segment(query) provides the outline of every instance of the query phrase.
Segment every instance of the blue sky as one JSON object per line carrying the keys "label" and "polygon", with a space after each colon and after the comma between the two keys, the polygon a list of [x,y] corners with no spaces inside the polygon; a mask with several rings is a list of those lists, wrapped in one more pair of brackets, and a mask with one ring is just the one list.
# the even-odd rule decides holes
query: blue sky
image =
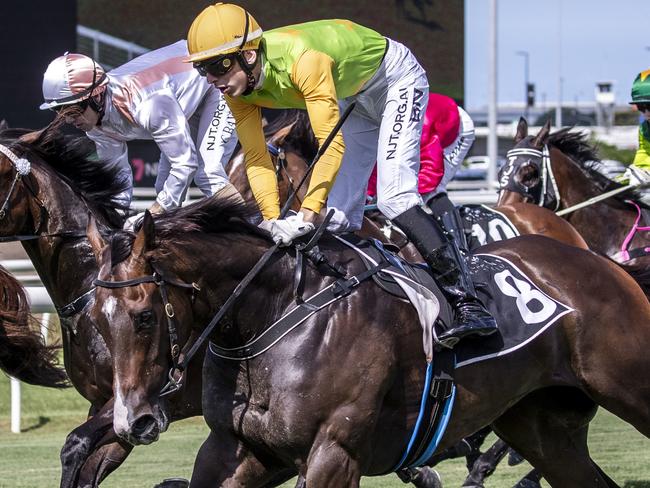
{"label": "blue sky", "polygon": [[[535,83],[538,103],[545,94],[547,103],[557,101],[559,70],[563,79],[562,98],[564,102],[593,101],[596,81],[615,81],[616,104],[627,103],[631,85],[638,72],[650,68],[650,0],[497,0],[498,102],[524,101],[524,57],[515,53],[526,50],[529,54],[530,81]],[[488,68],[489,0],[465,0],[465,107],[475,110],[486,105],[488,94]]]}

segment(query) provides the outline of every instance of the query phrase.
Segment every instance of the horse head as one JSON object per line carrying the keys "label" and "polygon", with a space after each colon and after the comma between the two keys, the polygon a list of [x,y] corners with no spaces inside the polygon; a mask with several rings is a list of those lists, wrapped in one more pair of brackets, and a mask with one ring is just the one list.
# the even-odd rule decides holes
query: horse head
{"label": "horse head", "polygon": [[167,429],[170,419],[168,402],[159,395],[180,354],[180,344],[188,340],[188,328],[181,329],[179,324],[192,324],[192,302],[186,287],[179,286],[181,280],[153,261],[149,254],[155,249],[155,229],[151,215],[146,211],[141,229],[135,234],[118,231],[108,244],[98,231],[93,218],[89,223],[87,234],[100,269],[94,306],[90,312],[107,344],[112,357],[114,378],[113,385],[115,401],[113,424],[117,435],[133,444],[148,444],[154,442]]}
{"label": "horse head", "polygon": [[[115,432],[132,444],[147,444],[155,441],[168,424],[171,410],[176,418],[184,411],[196,416],[196,398],[200,398],[201,384],[201,360],[185,360],[190,350],[203,353],[204,344],[194,347],[195,337],[218,307],[228,298],[237,284],[270,245],[267,234],[248,222],[258,210],[254,207],[243,205],[236,199],[205,199],[159,216],[154,220],[146,211],[141,228],[136,232],[116,231],[108,243],[100,234],[92,220],[86,232],[99,268],[94,305],[89,312],[106,343],[112,358]],[[222,323],[224,329],[237,336],[239,332]],[[271,280],[265,279],[262,286],[268,286]]]}
{"label": "horse head", "polygon": [[[598,171],[600,164],[596,149],[589,141],[586,134],[566,127],[550,134],[550,122],[547,122],[536,136],[529,136],[526,121],[520,118],[515,139],[515,145],[507,154],[507,163],[500,171],[499,176],[500,190],[497,205],[502,205],[520,202],[528,202],[556,211],[579,203],[621,186]],[[620,207],[620,203],[615,199],[609,199],[605,203]]]}
{"label": "horse head", "polygon": [[500,189],[497,206],[523,202],[539,204],[543,197],[546,158],[548,158],[548,148],[547,143],[550,131],[550,120],[545,124],[536,136],[528,135],[528,126],[525,118],[520,118],[514,140],[515,145],[507,154],[507,162],[500,170],[498,176]]}

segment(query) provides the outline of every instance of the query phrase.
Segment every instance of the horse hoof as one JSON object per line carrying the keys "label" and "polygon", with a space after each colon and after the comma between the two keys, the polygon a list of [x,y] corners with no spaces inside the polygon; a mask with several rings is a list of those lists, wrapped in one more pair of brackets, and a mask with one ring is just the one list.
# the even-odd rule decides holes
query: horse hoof
{"label": "horse hoof", "polygon": [[189,481],[183,478],[169,478],[164,480],[160,483],[154,486],[154,488],[187,488],[190,486]]}
{"label": "horse hoof", "polygon": [[441,488],[443,487],[441,479],[437,471],[433,469],[427,467],[423,467],[418,470],[418,474],[413,478],[412,483],[415,487],[420,488]]}

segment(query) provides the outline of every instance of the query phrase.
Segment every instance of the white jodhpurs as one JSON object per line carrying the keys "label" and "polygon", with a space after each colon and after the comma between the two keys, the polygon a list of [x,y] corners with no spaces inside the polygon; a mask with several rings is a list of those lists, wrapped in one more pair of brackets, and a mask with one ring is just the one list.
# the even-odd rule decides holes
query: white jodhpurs
{"label": "white jodhpurs", "polygon": [[377,164],[377,204],[380,211],[390,219],[423,202],[418,192],[418,174],[420,163],[420,143],[423,121],[423,114],[428,102],[429,88],[425,72],[407,47],[388,39],[388,48],[384,59],[377,72],[366,84],[359,94],[338,102],[342,111],[355,100],[357,105],[344,124],[342,130],[345,146],[345,151],[340,169],[328,198],[328,210],[334,209],[335,213],[330,225],[330,230],[337,232],[356,230],[361,227],[368,181],[376,160]]}

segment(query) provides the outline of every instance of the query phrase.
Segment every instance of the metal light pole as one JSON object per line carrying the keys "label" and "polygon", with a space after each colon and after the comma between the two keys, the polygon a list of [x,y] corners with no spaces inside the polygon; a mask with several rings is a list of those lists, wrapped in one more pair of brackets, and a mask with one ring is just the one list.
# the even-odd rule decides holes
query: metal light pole
{"label": "metal light pole", "polygon": [[516,54],[524,57],[524,88],[525,86],[524,95],[524,117],[528,123],[529,115],[528,97],[529,83],[529,51],[517,51]]}
{"label": "metal light pole", "polygon": [[562,127],[562,82],[563,84],[562,75],[562,4],[561,0],[558,0],[558,53],[557,57],[558,61],[557,67],[558,70],[557,101],[555,117],[555,125],[558,130]]}
{"label": "metal light pole", "polygon": [[496,188],[497,162],[498,147],[497,128],[497,0],[490,0],[489,7],[489,32],[488,49],[489,53],[488,74],[488,129],[487,149],[489,160],[489,165],[487,169],[487,179],[488,183],[492,189]]}

